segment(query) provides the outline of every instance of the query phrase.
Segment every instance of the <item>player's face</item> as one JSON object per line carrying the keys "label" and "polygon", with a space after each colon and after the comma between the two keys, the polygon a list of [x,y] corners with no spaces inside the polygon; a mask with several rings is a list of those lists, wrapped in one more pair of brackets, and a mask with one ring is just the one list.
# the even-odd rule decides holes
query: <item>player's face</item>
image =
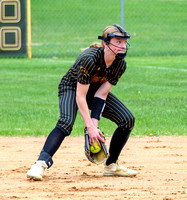
{"label": "player's face", "polygon": [[111,49],[117,54],[118,53],[124,53],[125,50],[127,45],[127,39],[112,38],[111,37],[110,43],[111,44],[109,44]]}

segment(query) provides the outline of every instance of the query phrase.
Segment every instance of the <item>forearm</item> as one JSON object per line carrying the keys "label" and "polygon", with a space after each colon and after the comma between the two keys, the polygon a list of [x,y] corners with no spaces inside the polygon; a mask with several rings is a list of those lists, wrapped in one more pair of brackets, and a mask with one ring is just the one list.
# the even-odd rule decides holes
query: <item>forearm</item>
{"label": "forearm", "polygon": [[92,121],[95,127],[98,127],[99,120],[94,118],[91,118]]}
{"label": "forearm", "polygon": [[94,96],[95,97],[102,98],[100,99],[106,100],[107,97],[109,92],[112,87],[112,85],[108,82],[106,82],[102,84],[96,92]]}
{"label": "forearm", "polygon": [[77,85],[76,96],[76,100],[79,110],[80,113],[83,119],[88,131],[89,136],[89,140],[90,144],[94,144],[95,139],[96,140],[98,144],[100,139],[103,143],[104,141],[104,139],[100,136],[103,136],[102,132],[98,129],[97,130],[98,124],[98,123],[97,119],[91,119],[88,106],[86,99],[86,97],[90,84],[86,85],[80,84],[78,81]]}
{"label": "forearm", "polygon": [[97,128],[98,126],[98,120],[96,119],[91,119],[89,112],[88,107],[86,100],[86,98],[79,96],[77,96],[76,99],[79,110],[80,113],[83,119],[88,131],[89,136],[89,140],[90,144],[93,144],[94,146],[94,141],[97,141],[98,145],[99,143],[98,139],[102,141],[103,142],[104,142],[103,138],[100,136],[103,136],[102,132]]}
{"label": "forearm", "polygon": [[88,107],[86,100],[87,99],[83,96],[78,96],[77,95],[76,100],[79,110],[80,113],[87,128],[94,126],[94,124],[90,116],[89,110]]}

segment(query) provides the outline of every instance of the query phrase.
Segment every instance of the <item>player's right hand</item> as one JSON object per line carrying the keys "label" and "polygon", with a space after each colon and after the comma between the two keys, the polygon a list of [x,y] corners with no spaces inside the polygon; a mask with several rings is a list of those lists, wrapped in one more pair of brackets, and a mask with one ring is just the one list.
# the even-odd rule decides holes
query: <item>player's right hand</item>
{"label": "player's right hand", "polygon": [[91,146],[92,144],[95,149],[95,140],[100,147],[100,143],[99,140],[104,143],[105,142],[103,133],[96,127],[94,126],[90,127],[87,127],[89,138],[89,142]]}

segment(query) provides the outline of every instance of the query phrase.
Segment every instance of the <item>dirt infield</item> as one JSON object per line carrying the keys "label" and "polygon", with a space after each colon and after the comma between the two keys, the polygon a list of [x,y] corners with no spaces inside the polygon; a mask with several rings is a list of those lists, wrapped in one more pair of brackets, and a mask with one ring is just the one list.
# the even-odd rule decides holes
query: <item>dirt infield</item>
{"label": "dirt infield", "polygon": [[[42,200],[68,199],[79,200],[119,200],[124,199],[131,200],[174,200],[187,199],[187,137],[156,137],[130,138],[120,157],[120,164],[139,171],[139,175],[133,178],[121,177],[102,177],[103,165],[98,166],[90,163],[85,157],[84,152],[84,141],[83,137],[67,137],[53,158],[54,164],[50,169],[45,172],[45,176],[43,180],[37,182],[26,179],[26,172],[37,158],[45,140],[45,137],[36,138],[32,137],[23,138],[15,137],[0,137],[0,189],[0,199],[3,200],[11,199]],[[110,138],[107,138],[106,146],[109,146]]]}

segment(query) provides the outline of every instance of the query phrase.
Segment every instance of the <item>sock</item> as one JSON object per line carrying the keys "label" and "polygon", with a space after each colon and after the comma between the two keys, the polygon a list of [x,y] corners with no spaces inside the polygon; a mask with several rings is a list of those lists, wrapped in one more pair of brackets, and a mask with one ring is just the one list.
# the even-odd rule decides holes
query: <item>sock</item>
{"label": "sock", "polygon": [[47,138],[43,148],[38,159],[38,160],[42,160],[45,161],[49,169],[52,166],[53,162],[52,157],[58,149],[60,146],[62,142],[66,136],[65,131],[64,132],[60,129],[57,127],[55,127],[52,131]]}
{"label": "sock", "polygon": [[107,166],[111,164],[112,163],[116,163],[121,152],[121,151],[126,143],[129,137],[131,130],[127,129],[125,129],[118,127],[115,131],[113,135],[110,143],[109,154],[109,158],[107,159],[106,164]]}
{"label": "sock", "polygon": [[55,127],[52,131],[47,138],[47,139],[45,143],[42,151],[46,152],[47,153],[52,157],[58,149],[60,146],[62,142],[66,136],[65,132],[64,132],[60,129],[57,127]]}

